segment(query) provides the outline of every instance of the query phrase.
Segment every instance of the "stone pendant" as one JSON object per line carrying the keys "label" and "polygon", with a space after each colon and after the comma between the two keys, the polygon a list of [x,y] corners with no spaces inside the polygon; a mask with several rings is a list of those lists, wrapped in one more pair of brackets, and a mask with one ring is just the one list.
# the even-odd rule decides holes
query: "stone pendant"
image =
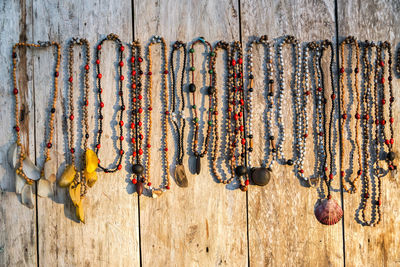
{"label": "stone pendant", "polygon": [[184,166],[181,164],[177,164],[175,170],[175,179],[178,186],[183,187],[188,187],[188,181],[185,170]]}
{"label": "stone pendant", "polygon": [[138,178],[138,182],[136,184],[136,191],[139,197],[140,196],[141,196],[143,192],[144,186],[142,180],[141,182],[141,178]]}
{"label": "stone pendant", "polygon": [[272,170],[270,168],[266,168],[261,167],[257,168],[252,168],[250,174],[251,178],[255,185],[264,186],[268,184],[271,178],[271,174]]}
{"label": "stone pendant", "polygon": [[201,158],[200,156],[196,156],[196,174],[199,175],[201,170]]}

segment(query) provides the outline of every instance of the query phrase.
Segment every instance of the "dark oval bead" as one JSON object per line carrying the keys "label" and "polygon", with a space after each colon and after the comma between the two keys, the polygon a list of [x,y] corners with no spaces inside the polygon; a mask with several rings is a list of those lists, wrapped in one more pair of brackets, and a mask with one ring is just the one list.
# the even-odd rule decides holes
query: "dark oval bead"
{"label": "dark oval bead", "polygon": [[215,88],[211,86],[212,87],[208,87],[208,94],[210,95],[214,94],[215,90]]}
{"label": "dark oval bead", "polygon": [[140,164],[136,164],[132,166],[132,172],[137,175],[139,175],[143,173],[144,169],[144,167]]}
{"label": "dark oval bead", "polygon": [[52,108],[51,111],[51,113],[55,113],[55,108]]}
{"label": "dark oval bead", "polygon": [[253,148],[251,147],[249,147],[248,150],[249,152],[253,152]]}
{"label": "dark oval bead", "polygon": [[87,132],[85,135],[86,140],[87,139],[89,138],[89,134]]}
{"label": "dark oval bead", "polygon": [[254,75],[252,74],[250,74],[249,77],[249,79],[254,79]]}
{"label": "dark oval bead", "polygon": [[247,169],[242,165],[238,166],[235,168],[235,171],[236,175],[241,176],[245,175],[247,173]]}
{"label": "dark oval bead", "polygon": [[270,140],[274,140],[275,139],[274,136],[270,136],[269,138]]}
{"label": "dark oval bead", "polygon": [[396,157],[396,154],[392,151],[387,154],[387,158],[389,161],[393,161]]}
{"label": "dark oval bead", "polygon": [[195,93],[194,92],[196,91],[196,87],[195,84],[191,83],[190,85],[189,83],[189,92]]}
{"label": "dark oval bead", "polygon": [[274,148],[272,150],[273,153],[276,153],[277,150]]}
{"label": "dark oval bead", "polygon": [[247,136],[251,139],[253,138],[253,135],[251,135]]}
{"label": "dark oval bead", "polygon": [[253,88],[249,88],[248,90],[249,92],[253,92]]}
{"label": "dark oval bead", "polygon": [[273,78],[272,80],[271,78],[269,81],[270,84],[273,84],[274,82]]}
{"label": "dark oval bead", "polygon": [[268,96],[273,96],[273,92],[272,91],[268,93]]}
{"label": "dark oval bead", "polygon": [[289,160],[288,159],[286,163],[288,164],[286,165],[292,166],[293,165],[293,161],[290,159]]}

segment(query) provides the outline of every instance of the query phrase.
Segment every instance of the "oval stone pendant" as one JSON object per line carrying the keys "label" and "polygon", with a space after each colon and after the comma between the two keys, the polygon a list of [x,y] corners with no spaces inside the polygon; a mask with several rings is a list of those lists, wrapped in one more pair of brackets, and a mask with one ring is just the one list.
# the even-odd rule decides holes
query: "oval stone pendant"
{"label": "oval stone pendant", "polygon": [[255,185],[264,186],[268,184],[271,178],[271,170],[270,168],[266,168],[260,167],[258,168],[252,168],[251,171],[251,175],[250,173],[251,178]]}
{"label": "oval stone pendant", "polygon": [[196,173],[197,175],[200,174],[201,168],[201,158],[200,156],[196,156]]}
{"label": "oval stone pendant", "polygon": [[181,164],[177,164],[175,170],[175,179],[178,186],[183,187],[187,187],[188,185],[188,181],[185,170],[184,166]]}
{"label": "oval stone pendant", "polygon": [[142,179],[138,179],[138,181],[136,185],[136,189],[138,196],[141,196],[143,192],[143,188],[144,188],[143,182],[139,181]]}

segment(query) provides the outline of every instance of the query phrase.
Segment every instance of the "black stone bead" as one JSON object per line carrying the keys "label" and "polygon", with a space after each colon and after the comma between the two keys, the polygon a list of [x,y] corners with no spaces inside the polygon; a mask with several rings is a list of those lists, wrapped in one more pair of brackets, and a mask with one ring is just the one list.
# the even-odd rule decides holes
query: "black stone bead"
{"label": "black stone bead", "polygon": [[140,75],[143,75],[143,71],[141,69],[139,72]]}
{"label": "black stone bead", "polygon": [[139,175],[143,173],[144,169],[144,167],[140,164],[136,164],[132,166],[132,172],[137,175]]}
{"label": "black stone bead", "polygon": [[55,108],[52,108],[51,111],[51,113],[55,113]]}
{"label": "black stone bead", "polygon": [[247,149],[250,151],[248,152],[252,152],[253,150],[253,148],[251,147]]}
{"label": "black stone bead", "polygon": [[241,166],[237,166],[235,169],[235,171],[236,175],[241,176],[245,175],[247,172],[247,170],[244,166],[240,165]]}
{"label": "black stone bead", "polygon": [[274,82],[273,78],[272,80],[271,78],[269,81],[270,84],[273,84]]}
{"label": "black stone bead", "polygon": [[290,158],[289,160],[287,160],[286,164],[290,166],[294,165],[293,164],[293,162]]}
{"label": "black stone bead", "polygon": [[249,88],[248,90],[249,92],[253,92],[253,88]]}
{"label": "black stone bead", "polygon": [[139,88],[143,85],[139,82],[136,84],[137,88],[139,87]]}
{"label": "black stone bead", "polygon": [[208,95],[210,95],[214,94],[215,90],[215,88],[211,86],[209,87],[208,88]]}
{"label": "black stone bead", "polygon": [[195,93],[194,92],[196,91],[196,87],[195,84],[191,83],[190,85],[189,83],[189,92]]}
{"label": "black stone bead", "polygon": [[121,108],[121,110],[125,110],[125,105],[122,105]]}
{"label": "black stone bead", "polygon": [[387,158],[389,161],[393,161],[396,157],[396,154],[392,151],[387,154]]}
{"label": "black stone bead", "polygon": [[253,138],[253,135],[251,135],[247,136],[251,139]]}
{"label": "black stone bead", "polygon": [[274,147],[272,150],[272,153],[276,153],[277,151]]}
{"label": "black stone bead", "polygon": [[252,74],[250,74],[249,77],[249,79],[254,79],[254,75]]}
{"label": "black stone bead", "polygon": [[275,139],[274,136],[270,136],[269,138],[270,140],[274,140]]}
{"label": "black stone bead", "polygon": [[87,139],[89,138],[89,134],[87,132],[85,135],[86,140]]}

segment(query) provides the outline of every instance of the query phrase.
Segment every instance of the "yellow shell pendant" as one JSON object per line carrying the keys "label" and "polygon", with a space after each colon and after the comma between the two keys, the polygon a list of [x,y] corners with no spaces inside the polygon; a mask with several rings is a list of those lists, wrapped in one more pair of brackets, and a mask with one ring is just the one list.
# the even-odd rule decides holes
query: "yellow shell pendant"
{"label": "yellow shell pendant", "polygon": [[71,184],[74,179],[76,174],[76,170],[74,166],[72,165],[68,165],[62,175],[60,181],[59,179],[58,185],[61,187],[67,187]]}
{"label": "yellow shell pendant", "polygon": [[85,155],[86,165],[85,169],[87,173],[94,173],[98,166],[98,158],[94,151],[89,149],[87,149]]}

